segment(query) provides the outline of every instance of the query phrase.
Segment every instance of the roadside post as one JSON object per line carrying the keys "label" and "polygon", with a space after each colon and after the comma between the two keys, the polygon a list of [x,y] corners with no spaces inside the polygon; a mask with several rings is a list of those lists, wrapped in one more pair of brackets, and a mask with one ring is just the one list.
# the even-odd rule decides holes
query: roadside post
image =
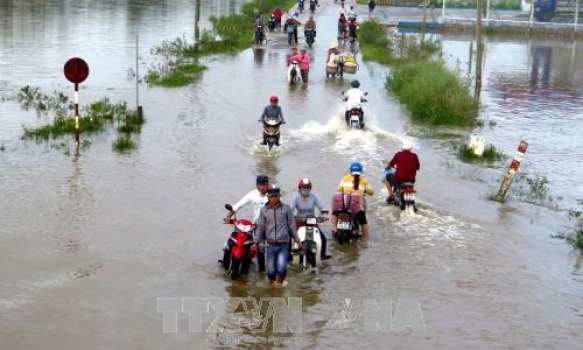
{"label": "roadside post", "polygon": [[504,177],[501,185],[497,195],[494,196],[493,199],[499,202],[503,202],[506,194],[512,182],[520,164],[522,158],[526,152],[528,147],[528,143],[524,140],[519,143],[517,152],[514,157]]}
{"label": "roadside post", "polygon": [[79,111],[79,84],[86,80],[89,74],[89,68],[87,64],[83,59],[76,57],[70,59],[65,63],[64,70],[64,74],[67,79],[74,84],[75,120],[75,147],[78,152],[80,141]]}

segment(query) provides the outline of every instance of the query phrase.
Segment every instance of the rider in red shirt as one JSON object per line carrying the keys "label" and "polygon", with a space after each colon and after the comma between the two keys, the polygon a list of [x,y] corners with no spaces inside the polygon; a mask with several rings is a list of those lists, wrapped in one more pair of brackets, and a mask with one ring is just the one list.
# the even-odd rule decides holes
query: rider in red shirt
{"label": "rider in red shirt", "polygon": [[420,164],[418,156],[411,151],[413,144],[411,140],[406,139],[401,147],[401,151],[396,153],[393,158],[388,164],[388,168],[396,168],[396,172],[390,172],[387,174],[385,183],[390,195],[387,199],[387,203],[391,204],[394,203],[393,185],[397,187],[402,183],[406,182],[410,182],[414,183],[416,178],[416,173],[420,168]]}
{"label": "rider in red shirt", "polygon": [[277,22],[281,25],[281,19],[283,15],[283,13],[279,7],[276,7],[272,14],[273,14]]}

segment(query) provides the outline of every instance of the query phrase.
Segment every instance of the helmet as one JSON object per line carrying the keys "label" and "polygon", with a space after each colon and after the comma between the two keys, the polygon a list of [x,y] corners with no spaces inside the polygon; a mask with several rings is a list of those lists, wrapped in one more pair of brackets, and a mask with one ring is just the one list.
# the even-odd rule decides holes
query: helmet
{"label": "helmet", "polygon": [[354,88],[359,88],[360,84],[358,80],[352,80],[351,82],[351,86]]}
{"label": "helmet", "polygon": [[362,164],[359,162],[354,162],[350,165],[350,169],[351,174],[360,175],[362,174],[363,168]]}
{"label": "helmet", "polygon": [[280,186],[277,184],[271,184],[268,189],[267,193],[269,194],[267,195],[279,195],[281,192]]}
{"label": "helmet", "polygon": [[278,98],[276,95],[272,95],[270,98],[270,102],[278,102],[279,99]]}
{"label": "helmet", "polygon": [[301,178],[303,179],[300,179],[298,184],[298,188],[302,188],[302,187],[306,188],[310,188],[312,187],[312,183],[310,179],[306,178]]}
{"label": "helmet", "polygon": [[264,175],[258,175],[256,178],[256,184],[268,184],[269,180],[268,176]]}
{"label": "helmet", "polygon": [[402,146],[401,147],[402,150],[411,150],[413,147],[413,142],[408,138],[406,138],[403,142]]}
{"label": "helmet", "polygon": [[234,225],[239,231],[247,233],[252,231],[255,227],[255,225],[252,221],[245,219],[238,219],[234,221]]}

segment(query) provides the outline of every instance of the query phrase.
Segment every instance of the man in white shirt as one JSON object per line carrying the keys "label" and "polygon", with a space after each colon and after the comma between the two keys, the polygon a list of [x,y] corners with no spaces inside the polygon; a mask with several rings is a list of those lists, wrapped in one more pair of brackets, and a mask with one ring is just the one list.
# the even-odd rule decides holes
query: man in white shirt
{"label": "man in white shirt", "polygon": [[[256,188],[248,193],[235,204],[233,206],[233,211],[228,213],[223,220],[226,224],[231,223],[231,219],[240,209],[252,203],[253,215],[252,221],[256,223],[259,217],[261,209],[268,201],[267,193],[269,185],[269,178],[265,175],[259,175],[256,179]],[[258,262],[260,272],[265,271],[264,247],[262,245],[260,248]],[[226,244],[224,248],[228,248]]]}
{"label": "man in white shirt", "polygon": [[365,94],[358,89],[360,85],[359,80],[353,80],[351,83],[352,88],[344,93],[344,99],[346,102],[346,111],[345,115],[346,123],[349,124],[350,118],[350,111],[354,108],[359,108],[360,112],[359,117],[361,126],[363,123],[363,112],[361,103],[365,100]]}

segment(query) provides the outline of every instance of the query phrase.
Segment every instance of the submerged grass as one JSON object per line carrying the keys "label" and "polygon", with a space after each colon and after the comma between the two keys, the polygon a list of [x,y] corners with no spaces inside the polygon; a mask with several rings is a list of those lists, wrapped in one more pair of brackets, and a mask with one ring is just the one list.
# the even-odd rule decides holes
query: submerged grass
{"label": "submerged grass", "polygon": [[198,81],[206,67],[199,62],[199,57],[228,52],[234,52],[248,48],[253,44],[254,28],[253,23],[260,13],[267,14],[274,10],[276,6],[280,6],[283,12],[288,10],[297,0],[255,0],[242,6],[242,13],[231,14],[219,17],[209,17],[213,29],[202,30],[198,51],[195,51],[194,46],[188,44],[185,38],[178,38],[173,41],[166,41],[152,50],[153,54],[161,56],[163,61],[160,65],[151,67],[147,73],[146,80],[149,84],[167,87],[181,87]]}
{"label": "submerged grass", "polygon": [[573,233],[564,234],[566,233],[560,233],[552,237],[564,239],[578,249],[583,250],[583,200],[578,200],[579,209],[573,209],[569,210],[569,218],[575,225]]}
{"label": "submerged grass", "polygon": [[387,87],[394,92],[398,99],[407,106],[411,113],[413,120],[431,125],[470,126],[475,124],[478,114],[478,102],[470,95],[468,86],[464,84],[458,74],[449,70],[442,61],[422,60],[400,62],[393,66],[392,73],[387,79]]}
{"label": "submerged grass", "polygon": [[465,162],[493,162],[502,160],[506,158],[506,155],[499,151],[492,145],[490,145],[484,149],[483,155],[481,156],[476,155],[473,151],[468,145],[464,143],[458,147],[458,152],[457,154],[459,159]]}
{"label": "submerged grass", "polygon": [[435,57],[441,48],[441,43],[437,40],[418,40],[413,36],[389,37],[385,28],[375,18],[363,22],[359,31],[360,48],[364,59],[391,66],[391,74],[387,78],[386,87],[394,92],[397,98],[409,108],[413,120],[429,125],[468,126],[475,126],[478,115],[478,102],[470,93],[468,84],[464,82],[457,71],[450,70],[442,59]]}
{"label": "submerged grass", "polygon": [[136,143],[132,140],[130,136],[118,136],[118,138],[114,142],[112,146],[113,150],[122,153],[132,150],[136,148]]}

